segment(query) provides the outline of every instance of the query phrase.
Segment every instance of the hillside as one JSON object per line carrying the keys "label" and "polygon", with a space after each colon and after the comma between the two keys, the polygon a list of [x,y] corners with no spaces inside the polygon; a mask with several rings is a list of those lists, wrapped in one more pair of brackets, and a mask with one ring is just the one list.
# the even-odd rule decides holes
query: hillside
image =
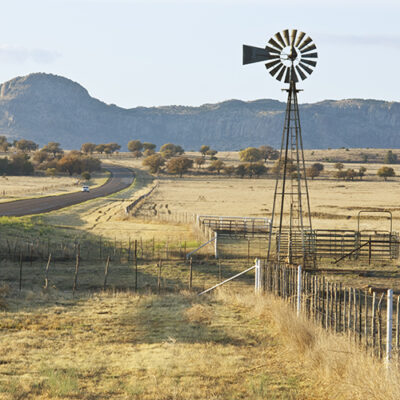
{"label": "hillside", "polygon": [[[81,85],[63,77],[41,73],[13,79],[0,85],[0,133],[13,138],[29,138],[42,145],[50,141],[58,141],[66,148],[78,148],[84,142],[90,141],[95,143],[115,141],[123,145],[133,138],[160,144],[171,142],[183,145],[187,150],[196,149],[203,144],[209,144],[220,150],[236,150],[248,146],[266,144],[276,146],[280,144],[285,108],[285,103],[269,99],[247,102],[231,100],[215,104],[206,104],[199,107],[171,106],[146,108],[142,107],[126,109],[104,103],[91,97]],[[369,100],[352,99],[336,101],[327,100],[319,103],[300,105],[304,144],[305,148],[371,147],[388,148],[400,148],[400,103]]]}

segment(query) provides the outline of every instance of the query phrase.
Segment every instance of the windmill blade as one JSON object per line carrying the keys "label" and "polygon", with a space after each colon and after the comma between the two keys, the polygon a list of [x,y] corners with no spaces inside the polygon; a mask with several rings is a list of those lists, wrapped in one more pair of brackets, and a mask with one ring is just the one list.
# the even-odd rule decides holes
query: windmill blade
{"label": "windmill blade", "polygon": [[313,70],[301,62],[299,63],[299,67],[300,67],[305,70],[308,74],[310,74],[314,71]]}
{"label": "windmill blade", "polygon": [[315,67],[318,64],[314,61],[303,59],[301,59],[302,62],[308,65]]}
{"label": "windmill blade", "polygon": [[269,52],[265,49],[252,46],[244,45],[243,46],[243,65],[263,61],[265,61],[271,58]]}
{"label": "windmill blade", "polygon": [[265,50],[268,52],[272,54],[279,55],[280,55],[281,51],[277,49],[270,47],[271,46],[267,46],[266,45]]}
{"label": "windmill blade", "polygon": [[301,44],[298,48],[300,49],[298,50],[300,50],[313,41],[312,40],[310,37],[307,37]]}
{"label": "windmill blade", "polygon": [[288,29],[287,29],[283,31],[283,33],[286,43],[287,46],[290,46],[289,31]]}
{"label": "windmill blade", "polygon": [[305,35],[305,33],[304,32],[300,32],[300,33],[295,44],[295,48],[296,46],[297,48],[303,39]]}
{"label": "windmill blade", "polygon": [[283,50],[283,47],[272,38],[267,42],[271,45],[275,47],[280,50]]}
{"label": "windmill blade", "polygon": [[265,65],[267,69],[271,68],[276,65],[281,63],[281,61],[279,58],[278,60],[274,60],[265,64]]}
{"label": "windmill blade", "polygon": [[303,55],[302,53],[301,58],[318,58],[318,54],[316,53],[311,53],[309,54],[305,54]]}
{"label": "windmill blade", "polygon": [[279,32],[275,34],[275,36],[280,43],[281,43],[283,47],[286,47],[286,45],[280,33]]}
{"label": "windmill blade", "polygon": [[[278,66],[269,71],[272,76],[275,76],[276,72],[277,74],[279,70],[280,71],[284,66],[283,64],[279,64]],[[267,70],[268,68],[266,64]]]}
{"label": "windmill blade", "polygon": [[297,66],[295,67],[302,80],[305,80],[307,77],[301,69]]}
{"label": "windmill blade", "polygon": [[288,68],[286,66],[282,66],[285,68],[282,68],[282,69],[279,73],[276,78],[277,80],[281,81],[284,73]]}
{"label": "windmill blade", "polygon": [[294,46],[295,40],[296,40],[297,30],[293,29],[291,33],[291,38],[290,45],[293,46]]}
{"label": "windmill blade", "polygon": [[285,83],[290,83],[291,71],[292,70],[288,67],[286,67]]}
{"label": "windmill blade", "polygon": [[311,44],[311,45],[307,47],[302,49],[303,50],[300,50],[302,54],[316,49],[316,48],[315,44]]}

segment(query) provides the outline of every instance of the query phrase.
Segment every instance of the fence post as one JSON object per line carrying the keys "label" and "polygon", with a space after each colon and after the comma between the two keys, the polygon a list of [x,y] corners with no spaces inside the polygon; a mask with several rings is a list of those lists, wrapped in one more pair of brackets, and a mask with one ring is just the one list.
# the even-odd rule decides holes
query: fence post
{"label": "fence post", "polygon": [[301,283],[302,279],[301,278],[302,272],[301,265],[298,266],[297,281],[297,314],[298,318],[300,316],[301,308]]}
{"label": "fence post", "polygon": [[261,261],[260,259],[256,259],[255,268],[255,292],[260,294],[262,286],[261,285]]}
{"label": "fence post", "polygon": [[392,324],[393,302],[393,291],[392,289],[388,289],[387,294],[387,318],[386,351],[386,362],[388,367],[390,362],[391,357],[392,345]]}
{"label": "fence post", "polygon": [[215,234],[214,247],[215,259],[218,259],[218,233],[216,230]]}

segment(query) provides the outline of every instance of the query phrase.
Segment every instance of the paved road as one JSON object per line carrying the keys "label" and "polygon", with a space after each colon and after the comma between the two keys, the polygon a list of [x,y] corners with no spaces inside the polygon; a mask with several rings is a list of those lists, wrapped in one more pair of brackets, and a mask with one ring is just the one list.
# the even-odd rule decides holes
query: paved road
{"label": "paved road", "polygon": [[127,187],[132,183],[134,176],[133,172],[126,168],[107,165],[105,168],[111,172],[111,178],[103,185],[88,192],[78,192],[55,196],[49,196],[38,198],[20,200],[2,203],[0,203],[0,216],[19,216],[37,214],[52,211],[83,202],[92,199],[109,195],[119,191]]}

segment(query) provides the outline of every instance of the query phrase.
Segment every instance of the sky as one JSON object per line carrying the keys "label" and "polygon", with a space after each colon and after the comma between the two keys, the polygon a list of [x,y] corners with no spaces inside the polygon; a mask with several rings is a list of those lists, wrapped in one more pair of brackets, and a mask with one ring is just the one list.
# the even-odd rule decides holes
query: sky
{"label": "sky", "polygon": [[0,47],[0,82],[35,72],[45,72],[64,76],[79,83],[87,89],[91,95],[107,103],[129,108],[140,106],[183,105],[198,105],[233,99],[250,100],[269,98],[285,101],[284,84],[271,77],[262,63],[242,66],[242,43],[264,48],[269,38],[286,28],[302,30],[311,36],[318,49],[318,64],[312,75],[298,86],[303,90],[298,97],[301,104],[329,99],[363,98],[393,101],[400,101],[399,78],[400,54],[400,0],[273,0],[34,0],[1,0]]}

